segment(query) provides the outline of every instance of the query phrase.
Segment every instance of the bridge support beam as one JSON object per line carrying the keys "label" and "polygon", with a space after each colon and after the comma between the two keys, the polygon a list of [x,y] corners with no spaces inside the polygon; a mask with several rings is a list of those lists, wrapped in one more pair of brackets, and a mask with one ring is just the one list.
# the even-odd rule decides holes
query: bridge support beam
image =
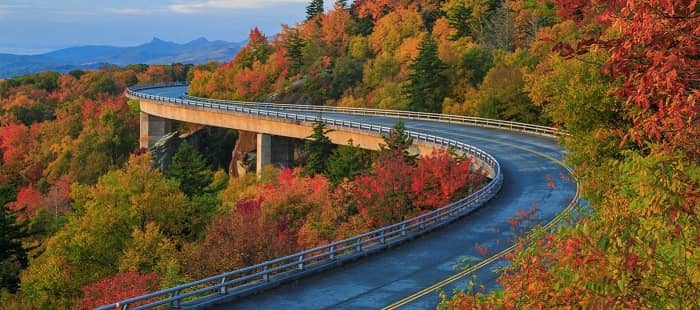
{"label": "bridge support beam", "polygon": [[259,133],[257,135],[257,143],[256,169],[257,176],[261,176],[262,174],[263,167],[271,164],[272,160],[272,136],[267,134]]}
{"label": "bridge support beam", "polygon": [[173,131],[173,124],[172,120],[151,115],[141,112],[140,115],[140,134],[139,145],[143,148],[150,148],[163,136]]}

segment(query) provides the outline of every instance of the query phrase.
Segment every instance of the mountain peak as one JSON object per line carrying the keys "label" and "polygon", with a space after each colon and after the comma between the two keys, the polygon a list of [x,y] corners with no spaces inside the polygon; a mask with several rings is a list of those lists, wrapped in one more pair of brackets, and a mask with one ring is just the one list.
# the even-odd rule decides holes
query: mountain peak
{"label": "mountain peak", "polygon": [[200,44],[209,43],[209,39],[208,41],[205,37],[199,37],[187,43],[188,44]]}
{"label": "mountain peak", "polygon": [[164,43],[166,42],[157,37],[153,37],[150,43]]}

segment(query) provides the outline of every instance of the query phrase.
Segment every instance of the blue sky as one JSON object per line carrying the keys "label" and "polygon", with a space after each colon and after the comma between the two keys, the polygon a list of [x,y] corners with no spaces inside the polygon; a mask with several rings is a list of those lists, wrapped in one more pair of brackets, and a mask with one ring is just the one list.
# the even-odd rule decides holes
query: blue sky
{"label": "blue sky", "polygon": [[[268,35],[276,33],[282,24],[293,24],[304,19],[306,6],[310,0],[102,0],[0,0],[0,52],[27,53],[36,53],[70,46],[102,44],[124,46],[136,45],[150,41],[154,37],[181,43],[202,37],[213,40],[244,41],[251,27],[257,26]],[[331,7],[333,1],[326,0],[326,6]]]}

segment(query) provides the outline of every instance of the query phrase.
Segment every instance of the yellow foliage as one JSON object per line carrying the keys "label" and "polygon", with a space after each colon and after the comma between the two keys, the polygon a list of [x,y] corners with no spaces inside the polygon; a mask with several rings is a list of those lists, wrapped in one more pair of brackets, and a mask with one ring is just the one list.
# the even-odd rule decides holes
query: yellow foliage
{"label": "yellow foliage", "polygon": [[369,48],[376,54],[383,52],[393,55],[403,41],[407,38],[416,36],[423,31],[423,24],[422,17],[415,11],[403,9],[399,9],[390,13],[378,20],[375,26],[374,31],[369,38]]}
{"label": "yellow foliage", "polygon": [[404,39],[403,43],[401,45],[396,53],[395,57],[403,64],[410,64],[413,60],[417,58],[419,51],[418,47],[426,34],[425,32],[421,32],[416,36]]}

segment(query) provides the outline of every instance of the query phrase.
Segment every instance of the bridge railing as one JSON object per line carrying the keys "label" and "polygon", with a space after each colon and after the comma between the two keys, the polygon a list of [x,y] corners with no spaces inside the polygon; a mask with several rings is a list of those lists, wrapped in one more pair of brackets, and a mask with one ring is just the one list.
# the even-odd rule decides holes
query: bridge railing
{"label": "bridge railing", "polygon": [[[498,161],[489,154],[476,147],[454,140],[422,133],[407,131],[410,136],[417,140],[431,143],[438,146],[454,148],[479,159],[493,170],[493,177],[486,185],[469,196],[427,213],[365,233],[272,260],[148,294],[128,299],[112,304],[99,307],[100,310],[115,309],[143,309],[167,305],[172,308],[192,307],[210,304],[218,300],[230,299],[252,293],[262,289],[340,264],[383,249],[444,225],[473,211],[495,196],[499,191],[503,182],[503,175]],[[138,92],[147,88],[132,88],[127,90],[127,96],[136,99],[146,99],[172,105],[239,113],[291,122],[312,122],[318,119],[314,116],[302,115],[274,110],[262,109],[246,104],[242,104],[164,97]],[[328,125],[359,130],[381,135],[389,134],[392,128],[357,122],[323,118],[323,122]],[[185,84],[167,84],[158,87],[173,86],[180,86]]]}
{"label": "bridge railing", "polygon": [[427,120],[470,125],[478,127],[482,127],[495,128],[528,133],[550,137],[555,137],[568,135],[565,131],[552,127],[509,121],[498,120],[485,118],[434,113],[379,109],[369,108],[344,107],[330,106],[306,105],[250,102],[213,99],[192,96],[187,95],[183,96],[186,99],[225,104],[243,104],[257,107],[284,110],[296,110],[343,113],[371,116],[379,116],[410,119]]}

